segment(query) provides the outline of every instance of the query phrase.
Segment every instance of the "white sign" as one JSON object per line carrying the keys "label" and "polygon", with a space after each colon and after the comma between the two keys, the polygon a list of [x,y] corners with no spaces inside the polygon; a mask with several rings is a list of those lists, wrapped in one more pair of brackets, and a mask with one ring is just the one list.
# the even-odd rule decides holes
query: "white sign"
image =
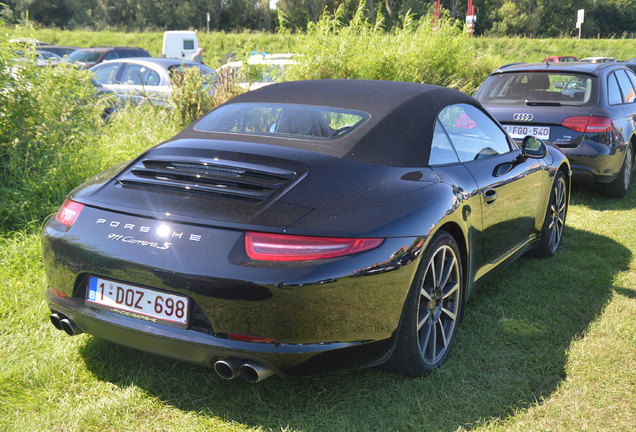
{"label": "white sign", "polygon": [[579,9],[577,12],[577,27],[578,29],[578,25],[583,23],[584,21],[584,9]]}
{"label": "white sign", "polygon": [[475,23],[476,21],[476,15],[467,15],[466,18],[466,23]]}

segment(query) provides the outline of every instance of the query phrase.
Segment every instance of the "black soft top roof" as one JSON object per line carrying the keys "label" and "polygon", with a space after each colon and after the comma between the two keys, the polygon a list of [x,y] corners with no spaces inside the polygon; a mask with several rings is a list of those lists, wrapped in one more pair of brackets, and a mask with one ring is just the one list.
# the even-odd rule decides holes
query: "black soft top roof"
{"label": "black soft top roof", "polygon": [[389,166],[424,166],[427,162],[435,119],[442,108],[450,104],[465,103],[480,107],[479,103],[471,97],[458,91],[439,86],[387,81],[345,80],[311,80],[279,83],[242,94],[226,103],[283,103],[322,106],[349,109],[368,113],[371,117],[366,123],[343,137],[328,141],[305,140],[280,137],[247,135],[199,131],[194,130],[195,122],[174,138],[218,139],[255,142],[296,148],[363,162]]}

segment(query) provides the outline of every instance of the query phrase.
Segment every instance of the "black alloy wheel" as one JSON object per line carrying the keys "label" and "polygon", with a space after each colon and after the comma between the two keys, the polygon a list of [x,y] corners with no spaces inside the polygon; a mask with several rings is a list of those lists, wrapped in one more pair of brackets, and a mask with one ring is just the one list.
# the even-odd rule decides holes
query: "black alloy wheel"
{"label": "black alloy wheel", "polygon": [[568,206],[568,191],[567,184],[565,180],[565,174],[559,170],[556,175],[553,184],[539,242],[535,248],[530,251],[530,255],[541,257],[550,257],[555,255],[559,248],[562,240],[567,212]]}
{"label": "black alloy wheel", "polygon": [[422,259],[418,273],[411,288],[404,315],[395,352],[387,364],[387,368],[399,373],[414,376],[426,375],[441,365],[449,353],[463,309],[463,276],[461,256],[457,243],[449,233],[440,230],[432,239]]}
{"label": "black alloy wheel", "polygon": [[625,158],[619,174],[612,182],[605,185],[605,191],[608,196],[616,198],[620,198],[626,195],[629,189],[634,169],[634,150],[632,144],[628,144],[625,153]]}

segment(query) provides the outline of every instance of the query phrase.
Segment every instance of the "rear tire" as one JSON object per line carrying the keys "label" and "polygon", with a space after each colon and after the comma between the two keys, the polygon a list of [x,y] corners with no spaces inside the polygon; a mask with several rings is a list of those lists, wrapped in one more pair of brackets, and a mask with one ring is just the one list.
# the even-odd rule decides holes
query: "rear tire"
{"label": "rear tire", "polygon": [[540,240],[536,247],[528,252],[532,256],[545,258],[554,256],[559,249],[564,231],[568,205],[568,191],[564,173],[559,170],[555,177],[551,191],[548,206],[542,228]]}
{"label": "rear tire", "polygon": [[397,346],[392,356],[386,364],[385,368],[398,373],[417,377],[427,375],[442,364],[446,358],[454,340],[457,326],[463,312],[464,300],[464,286],[461,255],[457,243],[451,235],[444,231],[439,231],[432,239],[423,256],[408,296],[398,336]]}
{"label": "rear tire", "polygon": [[619,174],[612,182],[605,185],[605,194],[610,197],[616,198],[620,198],[626,195],[629,189],[632,175],[634,168],[634,152],[632,144],[628,144],[624,161]]}

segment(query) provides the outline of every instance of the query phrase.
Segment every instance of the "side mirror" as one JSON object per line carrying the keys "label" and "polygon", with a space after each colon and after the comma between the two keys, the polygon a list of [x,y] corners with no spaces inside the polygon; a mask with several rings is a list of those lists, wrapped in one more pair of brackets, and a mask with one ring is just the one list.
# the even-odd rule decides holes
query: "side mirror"
{"label": "side mirror", "polygon": [[555,84],[555,88],[560,89],[564,89],[566,87],[564,82],[558,82]]}
{"label": "side mirror", "polygon": [[524,158],[529,158],[538,159],[547,156],[548,151],[545,143],[539,139],[533,136],[526,136],[523,140],[521,146],[521,156]]}

